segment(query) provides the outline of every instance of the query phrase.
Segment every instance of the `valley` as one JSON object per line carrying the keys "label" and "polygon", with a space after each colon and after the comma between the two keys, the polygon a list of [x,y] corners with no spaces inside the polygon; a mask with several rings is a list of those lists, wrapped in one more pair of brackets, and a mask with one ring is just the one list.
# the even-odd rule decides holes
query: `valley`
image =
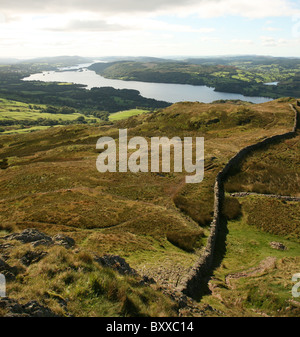
{"label": "valley", "polygon": [[[225,200],[223,213],[228,226],[217,245],[213,271],[207,286],[201,290],[201,299],[184,300],[185,305],[179,305],[182,297],[176,288],[202,255],[208,239],[214,211],[214,184],[217,174],[235,154],[245,147],[270,137],[290,131],[294,123],[294,113],[289,105],[297,106],[295,98],[285,98],[257,105],[241,102],[230,102],[209,104],[185,102],[110,123],[59,126],[24,134],[2,134],[0,140],[0,183],[1,189],[0,212],[1,228],[0,249],[5,261],[15,273],[7,287],[8,296],[18,300],[38,300],[58,315],[109,316],[171,315],[196,316],[295,316],[299,315],[299,302],[291,297],[292,275],[296,273],[300,255],[299,236],[299,202],[268,199],[262,196],[236,197],[229,196],[235,192],[250,192],[299,196],[299,159],[299,135],[261,149],[243,160],[242,164],[225,184]],[[205,178],[201,184],[184,184],[185,174],[172,172],[167,174],[145,173],[98,173],[95,165],[97,156],[96,143],[99,137],[110,136],[117,139],[118,130],[127,128],[129,136],[205,137]],[[34,248],[31,243],[20,244],[17,240],[7,247],[6,235],[34,228],[51,237],[59,233],[71,237],[77,244],[72,248],[45,246]],[[123,257],[139,276],[119,274],[116,270],[99,266],[95,257],[108,255]],[[234,277],[228,284],[228,276],[255,268],[270,256],[275,262],[265,269],[259,269],[248,277]],[[35,254],[36,250],[46,254],[45,258],[26,267],[20,262],[25,253]],[[287,249],[283,251],[274,250],[269,243],[274,241],[282,243]],[[155,280],[155,284],[139,283],[142,277]],[[29,113],[27,102],[23,107],[23,114]],[[258,299],[265,296],[270,299],[262,304]],[[277,170],[286,166],[284,175]]]}

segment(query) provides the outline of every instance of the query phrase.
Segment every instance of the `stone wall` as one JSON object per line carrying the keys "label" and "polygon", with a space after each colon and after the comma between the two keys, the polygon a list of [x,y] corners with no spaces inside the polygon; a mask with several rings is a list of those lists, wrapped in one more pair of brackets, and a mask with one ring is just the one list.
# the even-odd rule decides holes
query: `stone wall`
{"label": "stone wall", "polygon": [[266,194],[250,192],[237,192],[230,195],[233,197],[241,197],[254,196],[258,196],[272,198],[288,201],[293,201],[298,202],[300,201],[300,197],[295,197],[279,195]]}
{"label": "stone wall", "polygon": [[[213,220],[210,226],[210,233],[204,252],[196,263],[185,277],[181,281],[178,287],[178,290],[191,297],[196,298],[199,294],[199,290],[202,285],[206,283],[213,270],[213,265],[215,254],[216,243],[218,238],[218,234],[222,226],[223,221],[221,212],[223,201],[225,197],[224,184],[225,180],[230,176],[230,171],[240,164],[244,158],[252,152],[264,147],[267,145],[275,143],[282,140],[294,137],[299,126],[300,120],[299,112],[297,110],[293,105],[290,105],[295,114],[293,131],[282,134],[273,136],[257,143],[244,148],[231,158],[222,170],[218,174],[215,181],[214,192],[214,213]],[[300,104],[297,100],[297,105],[300,105]]]}

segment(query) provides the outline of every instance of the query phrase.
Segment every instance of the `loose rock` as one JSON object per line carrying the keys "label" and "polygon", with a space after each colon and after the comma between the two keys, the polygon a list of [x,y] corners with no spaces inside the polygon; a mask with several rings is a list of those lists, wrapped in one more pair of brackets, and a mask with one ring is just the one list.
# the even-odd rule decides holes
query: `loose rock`
{"label": "loose rock", "polygon": [[48,254],[45,252],[40,252],[30,251],[26,253],[20,260],[22,264],[28,267],[29,266],[34,263],[35,263],[39,262],[42,258],[46,256]]}
{"label": "loose rock", "polygon": [[36,301],[31,301],[23,305],[18,302],[17,300],[9,298],[5,297],[7,298],[0,298],[0,307],[1,309],[5,309],[8,313],[4,316],[7,317],[60,317],[57,315],[47,307],[41,305]]}
{"label": "loose rock", "polygon": [[74,246],[75,244],[75,240],[65,235],[61,234],[56,234],[52,239],[54,243],[54,244],[63,246],[68,249]]}
{"label": "loose rock", "polygon": [[105,255],[101,257],[95,256],[95,261],[99,263],[101,266],[106,267],[112,268],[120,273],[120,274],[125,275],[137,275],[137,272],[129,266],[129,265],[124,259],[119,256],[109,255]]}
{"label": "loose rock", "polygon": [[270,245],[273,249],[282,250],[282,251],[287,250],[287,247],[283,244],[279,242],[271,242]]}
{"label": "loose rock", "polygon": [[42,233],[36,229],[27,229],[20,233],[15,233],[4,237],[4,239],[9,240],[17,240],[22,242],[23,243],[29,243],[36,242],[42,240],[44,240],[50,242],[52,241],[51,237],[48,236],[43,233]]}

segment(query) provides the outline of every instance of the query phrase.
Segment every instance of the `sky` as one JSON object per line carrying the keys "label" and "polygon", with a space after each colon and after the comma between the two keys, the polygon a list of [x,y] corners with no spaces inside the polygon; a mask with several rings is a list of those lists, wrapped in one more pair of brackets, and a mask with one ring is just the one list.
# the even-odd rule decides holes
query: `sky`
{"label": "sky", "polygon": [[179,56],[248,55],[263,55],[300,57],[300,0],[151,0],[147,1],[137,0],[24,0],[0,0],[0,58],[28,58],[48,56],[75,55],[92,57],[111,56],[154,56],[158,57]]}

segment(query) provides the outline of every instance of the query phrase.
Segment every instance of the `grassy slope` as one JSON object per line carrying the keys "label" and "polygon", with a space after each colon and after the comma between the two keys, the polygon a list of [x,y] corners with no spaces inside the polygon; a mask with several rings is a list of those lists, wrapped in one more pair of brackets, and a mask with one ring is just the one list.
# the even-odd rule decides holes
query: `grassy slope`
{"label": "grassy slope", "polygon": [[112,121],[114,121],[126,119],[130,117],[145,113],[148,111],[146,110],[136,109],[132,109],[130,110],[122,111],[115,113],[114,113],[109,116],[109,120]]}
{"label": "grassy slope", "polygon": [[[214,273],[213,279],[210,283],[211,295],[204,296],[203,303],[208,303],[219,309],[225,316],[260,316],[264,315],[277,316],[292,316],[299,317],[300,311],[300,301],[291,295],[292,287],[296,284],[291,280],[294,274],[299,273],[300,253],[299,237],[300,223],[300,207],[299,202],[287,201],[261,196],[251,196],[234,199],[240,204],[240,211],[235,213],[234,220],[228,221],[228,230],[226,250],[221,266]],[[299,196],[299,133],[296,137],[265,148],[248,157],[242,164],[236,174],[229,179],[225,186],[226,192],[241,191],[292,196]],[[244,277],[232,280],[229,285],[225,278],[231,274],[247,271],[251,268],[256,267],[263,261],[271,257],[275,258],[275,264],[251,277]],[[280,251],[270,248],[270,242],[282,242],[288,250]]]}
{"label": "grassy slope", "polygon": [[[182,275],[196,261],[199,243],[204,243],[203,235],[207,234],[207,225],[211,219],[213,207],[213,185],[216,174],[229,158],[243,147],[269,136],[289,131],[293,122],[293,113],[286,102],[276,101],[259,105],[250,105],[179,103],[161,111],[150,114],[145,114],[122,121],[111,127],[71,126],[51,129],[22,136],[16,135],[2,136],[0,144],[0,161],[6,161],[9,168],[0,171],[1,198],[0,203],[0,222],[4,231],[9,229],[18,230],[33,227],[50,234],[65,232],[74,238],[80,247],[100,255],[104,253],[119,254],[127,259],[130,264],[139,271],[155,277],[163,283],[175,284],[178,280],[178,274]],[[185,174],[172,173],[159,175],[148,173],[139,174],[99,173],[94,166],[98,155],[94,147],[99,136],[118,136],[118,128],[128,128],[130,136],[205,136],[206,165],[205,180],[199,185],[184,185]],[[178,239],[184,237],[188,242],[197,237],[194,254],[180,248]],[[229,246],[237,240],[238,245],[244,245],[241,234],[235,235],[233,230],[233,239],[229,236]],[[245,267],[239,265],[239,260],[232,261],[232,270]],[[169,233],[176,234],[175,245],[168,240]],[[299,244],[293,243],[294,252],[299,252]],[[265,241],[269,240],[263,232],[258,232]],[[251,255],[247,254],[248,264],[252,265]],[[236,249],[231,254],[236,257]],[[233,313],[229,309],[225,314]]]}

